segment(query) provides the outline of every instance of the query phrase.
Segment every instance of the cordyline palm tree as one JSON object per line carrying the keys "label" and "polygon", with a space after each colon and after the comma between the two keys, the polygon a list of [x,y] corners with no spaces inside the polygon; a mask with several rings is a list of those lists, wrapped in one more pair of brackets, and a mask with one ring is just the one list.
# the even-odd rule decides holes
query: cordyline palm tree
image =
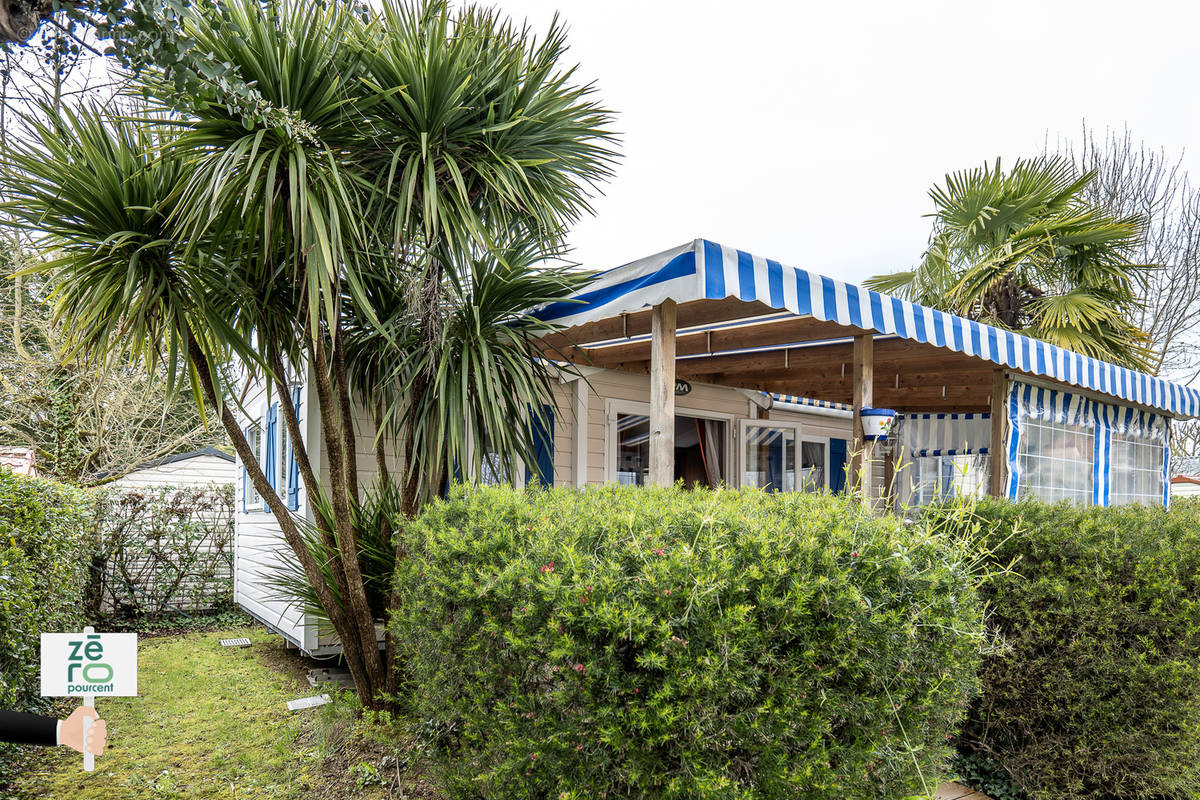
{"label": "cordyline palm tree", "polygon": [[994,165],[948,174],[945,186],[935,186],[929,193],[935,204],[933,235],[921,263],[915,269],[870,278],[865,284],[871,288],[1019,332],[1077,352],[1138,369],[1146,369],[1149,352],[1146,336],[1130,322],[1144,268],[1128,259],[1143,229],[1139,218],[1115,216],[1082,200],[1082,193],[1095,176],[1091,173],[1079,174],[1067,160],[1046,157],[1018,161],[1006,172],[998,159]]}
{"label": "cordyline palm tree", "polygon": [[[215,6],[196,4],[185,21],[185,34],[257,89],[263,103],[251,113],[229,99],[220,80],[178,112],[114,118],[86,108],[34,129],[32,139],[17,144],[6,168],[9,213],[63,253],[53,264],[59,316],[75,330],[78,351],[102,357],[116,349],[187,364],[193,394],[219,417],[334,628],[364,704],[375,705],[389,686],[362,567],[361,521],[352,391],[379,412],[378,423],[403,441],[405,509],[412,514],[431,493],[424,471],[459,462],[470,449],[448,415],[496,401],[479,392],[514,392],[510,407],[550,402],[547,364],[530,357],[535,325],[520,306],[559,299],[572,287],[561,273],[533,268],[538,255],[556,252],[564,227],[587,210],[588,193],[611,169],[609,117],[560,65],[565,45],[557,25],[541,43],[492,14],[471,8],[454,13],[441,1],[413,7],[388,3],[378,14],[344,3],[231,1]],[[265,384],[278,404],[315,517],[319,553],[263,473],[231,408],[239,381]],[[319,405],[324,481],[309,458],[289,389],[291,379],[311,374]],[[468,430],[478,451],[485,440],[513,440],[527,453],[527,425],[519,415],[477,414]],[[425,420],[434,392],[446,392],[439,423]],[[147,74],[142,89],[153,98],[173,95]],[[453,388],[443,368],[448,352],[455,353]],[[227,381],[224,368],[234,359],[239,377]],[[418,355],[434,343],[440,356]],[[358,338],[352,363],[347,342]],[[376,402],[376,380],[387,404]]]}

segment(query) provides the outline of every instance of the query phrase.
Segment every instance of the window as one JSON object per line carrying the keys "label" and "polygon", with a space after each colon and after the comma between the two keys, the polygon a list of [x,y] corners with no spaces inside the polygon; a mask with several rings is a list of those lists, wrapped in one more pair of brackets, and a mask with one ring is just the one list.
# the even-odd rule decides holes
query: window
{"label": "window", "polygon": [[828,443],[824,440],[803,439],[801,443],[801,490],[808,492],[818,492],[828,488]]}
{"label": "window", "polygon": [[636,414],[618,414],[616,426],[617,430],[617,469],[616,476],[617,482],[623,485],[644,485],[648,482],[649,460],[649,416]]}
{"label": "window", "polygon": [[291,468],[292,456],[288,429],[284,420],[279,421],[279,438],[280,442],[279,455],[277,460],[278,468],[278,478],[275,485],[281,498],[288,502],[292,496],[291,489]]}
{"label": "window", "polygon": [[[685,486],[715,488],[725,482],[726,424],[723,420],[677,415],[675,419],[675,480],[682,480]],[[648,414],[618,413],[616,417],[616,481],[624,485],[644,485],[648,482],[650,425]]]}
{"label": "window", "polygon": [[1113,418],[1109,454],[1109,505],[1119,505],[1135,503],[1150,504],[1162,504],[1164,495],[1164,451],[1166,435],[1166,421],[1162,417],[1133,409],[1113,409],[1105,416]]}
{"label": "window", "polygon": [[510,459],[504,454],[493,449],[489,443],[485,447],[485,451],[482,455],[480,469],[480,484],[490,486],[513,485],[513,473]]}
{"label": "window", "polygon": [[1009,465],[1016,468],[1017,495],[1053,502],[1063,500],[1079,504],[1121,505],[1131,503],[1164,504],[1164,463],[1167,456],[1168,424],[1165,417],[1131,407],[1110,405],[1077,394],[1015,382],[1010,395],[1010,414],[1015,410],[1016,420],[1010,435],[1016,438],[1015,461]]}
{"label": "window", "polygon": [[898,416],[895,431],[897,447],[895,483],[897,497],[903,506],[918,507],[954,497],[983,497],[987,492],[991,471],[990,445],[991,435],[991,416],[987,413],[909,413]]}
{"label": "window", "polygon": [[[243,487],[243,513],[262,509],[263,499],[255,488],[244,465],[242,469]],[[250,450],[260,461],[262,450],[262,432],[260,420],[254,420],[245,429],[246,440]]]}
{"label": "window", "polygon": [[897,491],[903,503],[910,507],[922,506],[953,497],[982,497],[986,495],[990,472],[990,456],[985,454],[918,456],[902,466]]}
{"label": "window", "polygon": [[742,424],[742,466],[741,470],[742,486],[762,488],[769,492],[794,491],[801,486],[797,475],[799,431],[798,425],[791,423],[744,420]]}
{"label": "window", "polygon": [[1032,497],[1048,502],[1065,500],[1075,504],[1091,505],[1093,498],[1094,425],[1087,415],[1080,413],[1064,418],[1038,418],[1031,415],[1023,420],[1018,450],[1018,468],[1020,472],[1020,493],[1022,497]]}
{"label": "window", "polygon": [[1013,388],[1015,405],[1017,446],[1015,464],[1018,480],[1018,496],[1035,498],[1048,502],[1065,501],[1081,505],[1093,504],[1096,431],[1096,403],[1080,395],[1026,384],[1014,383]]}

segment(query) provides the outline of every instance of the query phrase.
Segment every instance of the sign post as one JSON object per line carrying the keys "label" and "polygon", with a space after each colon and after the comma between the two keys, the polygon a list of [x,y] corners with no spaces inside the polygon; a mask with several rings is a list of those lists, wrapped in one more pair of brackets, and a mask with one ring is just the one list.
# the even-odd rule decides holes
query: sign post
{"label": "sign post", "polygon": [[[81,633],[42,633],[41,638],[41,695],[48,697],[81,697],[83,706],[94,707],[96,697],[137,696],[137,636],[133,633],[96,634],[90,625]],[[87,736],[92,724],[91,717],[83,717],[84,771],[94,771],[94,755],[87,751]]]}

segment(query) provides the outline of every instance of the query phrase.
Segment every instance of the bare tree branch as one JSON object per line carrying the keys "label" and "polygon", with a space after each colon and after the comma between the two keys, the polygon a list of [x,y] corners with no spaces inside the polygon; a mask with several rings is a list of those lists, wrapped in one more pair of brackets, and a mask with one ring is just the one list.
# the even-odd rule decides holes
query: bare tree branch
{"label": "bare tree branch", "polygon": [[1095,171],[1096,178],[1085,191],[1087,199],[1120,215],[1137,214],[1146,219],[1146,230],[1133,260],[1148,267],[1140,296],[1141,307],[1132,322],[1150,336],[1158,373],[1189,381],[1200,374],[1200,192],[1191,184],[1183,164],[1182,154],[1174,158],[1135,139],[1127,128],[1121,131],[1105,130],[1102,136],[1084,124],[1079,143],[1059,142],[1058,151],[1074,161],[1081,170]]}

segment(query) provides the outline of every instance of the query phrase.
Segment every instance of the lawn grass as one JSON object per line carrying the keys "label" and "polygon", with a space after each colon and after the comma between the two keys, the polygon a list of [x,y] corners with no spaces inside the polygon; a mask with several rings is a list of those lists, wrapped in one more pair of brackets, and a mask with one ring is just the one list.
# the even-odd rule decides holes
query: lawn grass
{"label": "lawn grass", "polygon": [[[304,679],[303,662],[285,651],[283,640],[259,627],[153,638],[139,642],[138,697],[99,700],[96,707],[109,726],[108,751],[96,760],[96,770],[89,774],[82,771],[82,756],[61,747],[38,752],[19,786],[26,796],[98,800],[110,798],[221,798],[225,800],[308,797],[313,778],[319,773],[319,761],[307,730],[312,712],[288,713],[286,700],[315,693]],[[251,648],[223,648],[217,643],[220,638],[250,637]]]}

